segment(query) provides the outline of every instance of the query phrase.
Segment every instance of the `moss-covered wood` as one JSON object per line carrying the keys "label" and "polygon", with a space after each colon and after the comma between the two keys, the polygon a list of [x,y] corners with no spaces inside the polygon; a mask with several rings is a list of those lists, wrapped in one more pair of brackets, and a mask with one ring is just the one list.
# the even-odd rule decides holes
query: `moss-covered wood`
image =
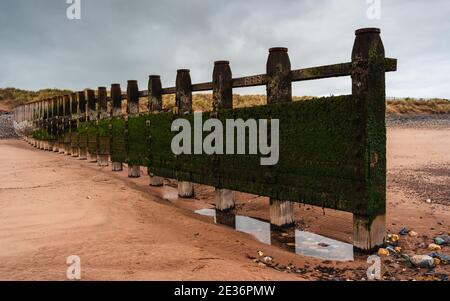
{"label": "moss-covered wood", "polygon": [[110,141],[111,137],[110,132],[110,120],[109,118],[107,119],[103,119],[98,121],[97,129],[98,133],[98,155],[110,155]]}
{"label": "moss-covered wood", "polygon": [[[367,155],[369,144],[363,139],[366,122],[363,117],[364,103],[361,99],[349,96],[316,99],[311,101],[269,105],[257,107],[231,110],[220,110],[219,115],[223,123],[227,119],[268,119],[272,118],[280,120],[280,160],[277,166],[266,167],[260,165],[260,155],[226,155],[220,156],[190,155],[174,156],[170,148],[171,140],[175,134],[170,131],[171,122],[177,117],[169,113],[147,116],[150,123],[150,150],[149,171],[155,175],[189,181],[286,200],[310,204],[368,215],[376,215],[383,210],[383,199],[382,189],[373,189],[376,184],[369,171],[371,164],[370,159]],[[383,161],[385,157],[383,144],[383,139],[371,141],[370,147],[379,149],[379,160]],[[184,116],[192,122],[193,114]],[[371,205],[366,204],[368,199],[373,200]],[[383,124],[377,125],[382,130]]]}
{"label": "moss-covered wood", "polygon": [[97,155],[98,151],[98,134],[97,123],[96,121],[92,121],[88,123],[87,124],[87,146],[88,152],[92,155]]}
{"label": "moss-covered wood", "polygon": [[[119,118],[112,118],[111,121],[111,127],[110,125],[111,131],[111,158],[112,162],[126,163],[127,157],[127,141],[126,120]],[[145,140],[142,140],[142,143],[145,143]]]}

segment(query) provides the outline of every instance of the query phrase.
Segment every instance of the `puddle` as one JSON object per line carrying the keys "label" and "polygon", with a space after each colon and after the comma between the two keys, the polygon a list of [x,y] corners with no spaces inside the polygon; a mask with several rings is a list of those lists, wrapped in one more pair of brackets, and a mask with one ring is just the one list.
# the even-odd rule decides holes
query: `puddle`
{"label": "puddle", "polygon": [[215,223],[228,226],[238,231],[253,235],[259,241],[265,244],[273,245],[297,254],[325,260],[342,261],[354,261],[353,245],[328,238],[323,236],[308,232],[298,230],[293,227],[286,229],[280,229],[267,222],[245,216],[236,215],[233,213],[228,213],[218,212],[214,209],[203,209],[194,212],[200,215],[212,217]]}

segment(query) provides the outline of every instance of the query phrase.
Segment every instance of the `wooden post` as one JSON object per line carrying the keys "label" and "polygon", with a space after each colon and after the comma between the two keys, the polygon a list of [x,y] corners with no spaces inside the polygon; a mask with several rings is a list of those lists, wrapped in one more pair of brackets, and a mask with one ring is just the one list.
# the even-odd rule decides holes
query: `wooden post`
{"label": "wooden post", "polygon": [[[213,85],[213,112],[218,118],[218,111],[222,109],[233,109],[232,74],[229,61],[215,61],[212,79]],[[235,208],[235,192],[227,189],[223,189],[216,187],[215,190],[215,200],[216,210],[221,211],[231,210]]]}
{"label": "wooden post", "polygon": [[364,214],[353,214],[354,228],[353,243],[355,248],[364,251],[370,251],[379,247],[385,243],[386,221],[386,155],[385,95],[385,53],[383,43],[380,36],[380,30],[376,28],[357,29],[352,55],[352,94],[360,100],[361,104],[364,127],[362,138],[368,146],[369,152],[365,154],[360,154],[362,161],[366,157],[368,168],[364,177],[368,189],[367,196],[367,207]]}
{"label": "wooden post", "polygon": [[[79,127],[81,123],[86,122],[87,118],[86,113],[86,102],[85,93],[83,92],[79,92],[77,93],[78,103],[78,113],[79,111],[78,118],[78,125]],[[80,160],[87,160],[87,136],[79,136],[79,152],[78,150]]]}
{"label": "wooden post", "polygon": [[[157,114],[162,111],[163,107],[162,96],[162,86],[161,79],[159,75],[149,75],[148,89],[149,93],[148,98],[148,109],[150,114],[153,113]],[[156,175],[149,173],[150,181],[150,186],[157,187],[164,186],[164,178],[156,176]]]}
{"label": "wooden post", "polygon": [[[109,137],[104,137],[98,136],[99,142],[98,155],[97,157],[98,165],[102,167],[108,166],[110,142]],[[109,118],[107,102],[107,87],[98,87],[98,95],[99,115],[99,119],[101,120]]]}
{"label": "wooden post", "polygon": [[[120,117],[122,114],[122,94],[120,84],[112,84],[111,89],[112,114],[113,117]],[[117,172],[122,171],[123,169],[123,164],[120,162],[112,162],[112,171]]]}
{"label": "wooden post", "polygon": [[[45,99],[43,103],[43,130],[44,130],[48,131],[49,127],[49,120],[48,103],[48,99]],[[43,141],[39,141],[38,144],[38,148],[42,150],[44,149],[44,143]]]}
{"label": "wooden post", "polygon": [[[96,123],[97,119],[97,113],[96,102],[95,91],[90,89],[88,89],[87,91],[86,89],[87,109],[87,114],[88,122],[91,124]],[[88,161],[91,163],[97,163],[97,137],[92,137],[88,135]]]}
{"label": "wooden post", "polygon": [[56,97],[54,97],[52,101],[52,132],[55,137],[55,139],[52,144],[52,149],[50,149],[54,152],[59,152],[58,135],[59,134],[58,129],[58,120],[59,122],[58,115],[58,98]]}
{"label": "wooden post", "polygon": [[58,109],[58,148],[59,154],[65,154],[64,141],[64,119],[65,115],[64,110],[64,97],[60,95],[57,99]]}
{"label": "wooden post", "polygon": [[[190,70],[185,69],[181,69],[177,71],[176,86],[176,107],[180,116],[187,114],[192,113],[192,84],[190,74]],[[193,183],[185,181],[178,181],[178,196],[185,198],[192,198],[195,194],[194,187]]]}
{"label": "wooden post", "polygon": [[[130,80],[128,81],[127,90],[127,112],[129,117],[132,117],[134,115],[138,115],[139,113],[139,91],[138,84],[136,80]],[[139,178],[140,176],[140,166],[136,165],[128,165],[128,177],[131,178]]]}
{"label": "wooden post", "polygon": [[78,113],[78,104],[77,93],[72,93],[71,96],[71,114],[70,118],[71,140],[71,156],[76,158],[79,157],[78,132],[77,134]]}
{"label": "wooden post", "polygon": [[[269,50],[269,55],[267,63],[267,74],[268,78],[267,89],[267,100],[269,104],[276,103],[284,103],[292,101],[292,86],[290,74],[291,74],[291,65],[287,48],[276,47]],[[287,227],[291,226],[295,223],[294,202],[270,199],[270,220],[272,225],[279,227]]]}
{"label": "wooden post", "polygon": [[71,155],[71,133],[70,122],[71,110],[70,95],[65,95],[64,98],[64,143],[65,155]]}

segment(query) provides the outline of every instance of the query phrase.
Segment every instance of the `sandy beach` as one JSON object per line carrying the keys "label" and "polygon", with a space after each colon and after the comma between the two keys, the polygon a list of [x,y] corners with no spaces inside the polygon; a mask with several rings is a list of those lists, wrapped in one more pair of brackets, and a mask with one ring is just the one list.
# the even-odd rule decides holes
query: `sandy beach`
{"label": "sandy beach", "polygon": [[[126,172],[114,173],[107,167],[101,168],[94,164],[50,152],[39,151],[21,140],[1,140],[0,148],[0,280],[66,280],[66,258],[74,254],[81,258],[82,280],[315,280],[319,279],[362,280],[366,277],[367,256],[356,255],[354,262],[340,262],[299,255],[260,242],[251,235],[239,232],[225,226],[214,224],[211,218],[194,214],[195,210],[213,207],[213,187],[196,186],[197,196],[191,200],[179,199],[171,181],[163,188],[148,187],[148,176],[144,175],[138,179],[128,179]],[[408,126],[388,128],[388,208],[387,223],[388,233],[396,233],[404,227],[417,231],[418,237],[401,237],[400,244],[405,254],[428,254],[426,247],[436,235],[449,233],[450,226],[450,127],[429,128]],[[301,229],[346,242],[351,242],[352,224],[351,214],[303,205],[296,205],[297,224]],[[265,221],[269,220],[269,201],[265,198],[237,193],[237,214]],[[425,271],[408,267],[395,257],[383,257],[384,278],[389,280],[425,279]],[[259,251],[273,258],[274,265],[264,265],[257,261]],[[442,265],[436,269],[436,273],[450,274],[450,267]],[[444,247],[442,253],[449,254],[449,247]]]}

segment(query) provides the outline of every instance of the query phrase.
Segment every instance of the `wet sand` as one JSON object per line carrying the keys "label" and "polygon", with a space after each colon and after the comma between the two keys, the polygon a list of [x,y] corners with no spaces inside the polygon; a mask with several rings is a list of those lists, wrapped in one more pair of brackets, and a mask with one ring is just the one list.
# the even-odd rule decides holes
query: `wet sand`
{"label": "wet sand", "polygon": [[[66,156],[36,150],[24,142],[16,140],[0,140],[0,280],[66,280],[66,258],[72,254],[81,257],[82,280],[315,280],[319,279],[360,280],[366,277],[367,256],[357,256],[353,263],[325,261],[295,254],[259,242],[251,236],[213,223],[210,218],[197,215],[192,211],[212,207],[213,188],[197,185],[197,197],[193,200],[178,199],[174,188],[169,185],[164,188],[149,188],[146,175],[138,179],[128,179],[126,172],[112,173],[109,166],[104,168]],[[431,244],[433,236],[450,231],[450,151],[450,129],[390,128],[388,134],[388,231],[395,234],[405,226],[419,233],[418,238],[402,237],[400,243],[406,254],[429,254],[419,243]],[[350,214],[298,204],[296,211],[299,228],[335,239],[351,242],[352,223]],[[268,220],[269,204],[266,198],[237,193],[237,214]],[[384,258],[383,271],[388,271],[386,279],[422,279],[426,271],[408,268],[393,256]],[[264,266],[255,261],[258,251],[271,256],[277,265]],[[435,272],[450,274],[449,266],[440,266]],[[445,247],[442,252],[449,255],[450,247]],[[425,202],[430,197],[432,204]]]}

